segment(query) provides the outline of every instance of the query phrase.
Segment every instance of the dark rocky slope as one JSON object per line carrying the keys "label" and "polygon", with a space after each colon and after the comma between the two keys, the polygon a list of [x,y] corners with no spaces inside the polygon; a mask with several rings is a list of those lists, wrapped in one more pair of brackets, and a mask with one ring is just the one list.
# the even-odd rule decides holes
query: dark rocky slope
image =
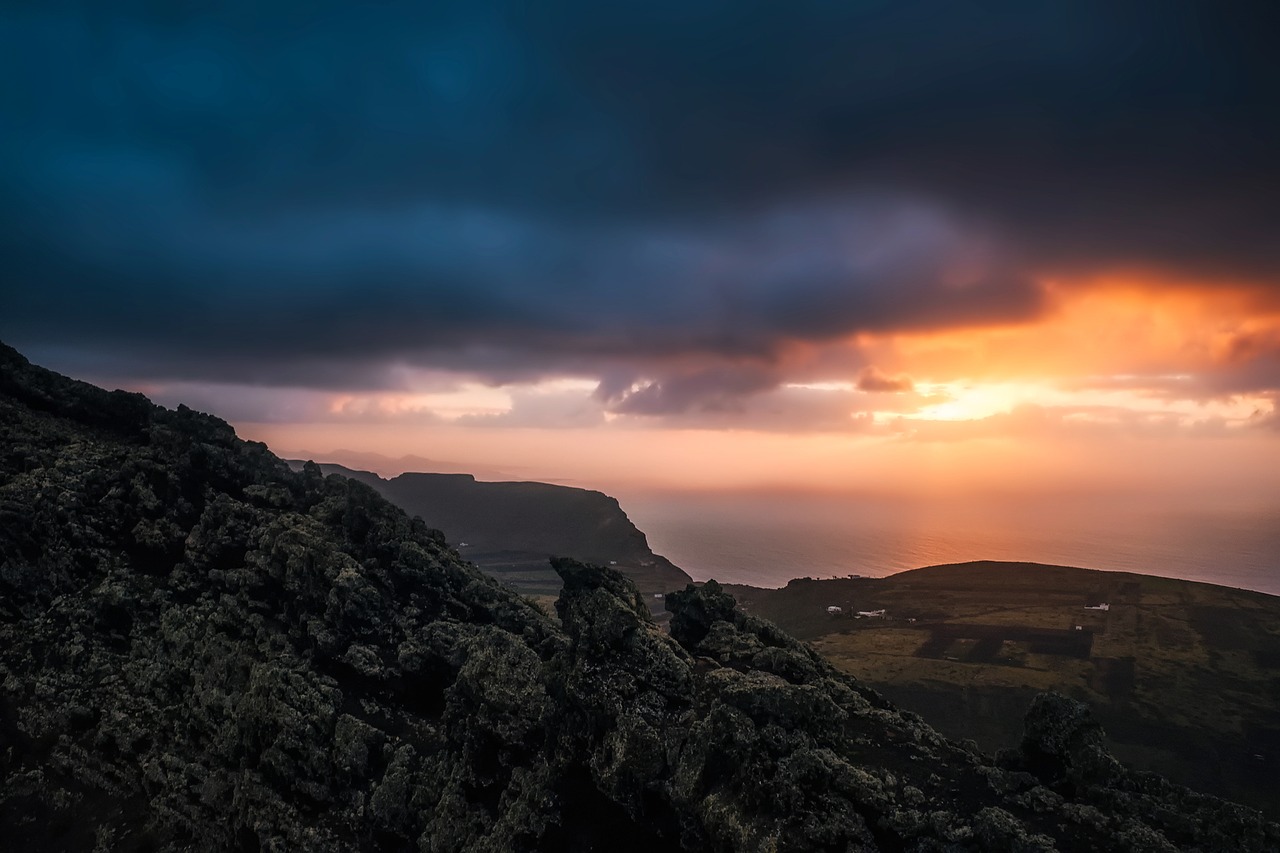
{"label": "dark rocky slope", "polygon": [[[629,520],[616,498],[597,491],[539,482],[481,482],[470,474],[406,473],[387,480],[373,473],[320,462],[322,472],[341,474],[364,482],[411,515],[429,518],[466,559],[527,594],[556,594],[562,584],[547,562],[550,556],[570,556],[583,561],[611,565],[634,581],[641,591],[652,594],[685,586],[692,578],[664,557],[652,553],[644,533]],[[300,470],[302,463],[290,461],[290,466]]]}
{"label": "dark rocky slope", "polygon": [[942,738],[769,624],[742,614],[714,583],[670,596],[672,636],[656,631],[633,584],[614,572],[564,561],[558,625],[516,594],[463,563],[433,531],[358,483],[308,467],[297,473],[214,417],[156,408],[138,395],[106,392],[50,374],[2,348],[0,364],[0,821],[9,850],[778,850],[1276,850],[1280,831],[1253,812],[1123,769],[1101,749],[1097,728],[1077,704],[1045,695],[1032,707],[1022,748],[997,762]]}

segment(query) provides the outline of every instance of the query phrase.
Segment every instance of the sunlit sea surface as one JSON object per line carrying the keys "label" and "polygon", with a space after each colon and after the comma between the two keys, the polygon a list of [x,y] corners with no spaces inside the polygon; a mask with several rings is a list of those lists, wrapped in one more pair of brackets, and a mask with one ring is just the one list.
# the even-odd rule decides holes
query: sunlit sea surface
{"label": "sunlit sea surface", "polygon": [[651,548],[679,565],[695,578],[778,588],[794,577],[881,576],[927,565],[983,559],[1036,562],[1160,575],[1250,589],[1280,595],[1280,504],[1264,507],[1187,506],[1172,508],[1078,499],[1022,500],[1005,498],[941,502],[840,497],[697,494],[648,495],[619,495],[629,516],[648,537]]}

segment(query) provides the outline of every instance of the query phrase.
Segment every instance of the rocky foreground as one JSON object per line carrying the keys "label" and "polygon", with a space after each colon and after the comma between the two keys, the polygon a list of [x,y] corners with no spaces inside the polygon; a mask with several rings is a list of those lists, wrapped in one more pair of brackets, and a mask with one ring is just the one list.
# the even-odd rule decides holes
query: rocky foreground
{"label": "rocky foreground", "polygon": [[1107,754],[1083,706],[1046,694],[1033,703],[1021,749],[995,759],[944,738],[766,622],[743,614],[715,583],[671,595],[671,636],[656,629],[632,582],[609,570],[558,559],[564,586],[554,619],[462,561],[424,521],[409,518],[364,485],[308,466],[296,474],[259,444],[240,442],[226,423],[188,410],[166,411],[137,395],[102,391],[31,366],[14,351],[0,347],[0,824],[8,850],[364,850],[857,851],[862,850],[1263,851],[1280,849],[1280,829],[1252,811],[1125,769]]}

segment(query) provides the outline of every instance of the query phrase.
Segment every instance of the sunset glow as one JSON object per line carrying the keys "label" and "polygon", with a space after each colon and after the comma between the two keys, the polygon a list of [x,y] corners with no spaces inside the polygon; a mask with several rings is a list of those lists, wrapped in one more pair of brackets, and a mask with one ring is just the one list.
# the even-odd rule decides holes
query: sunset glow
{"label": "sunset glow", "polygon": [[[507,474],[615,488],[852,490],[938,494],[981,488],[1027,492],[1134,489],[1164,496],[1268,491],[1259,476],[1280,447],[1280,266],[1274,250],[1273,123],[1241,91],[1260,79],[1237,35],[1215,43],[1204,21],[1070,18],[1044,10],[984,17],[976,42],[934,36],[977,26],[972,9],[889,25],[891,51],[855,43],[905,14],[853,8],[761,15],[723,57],[736,72],[708,75],[702,48],[726,37],[708,17],[644,29],[605,62],[585,32],[568,39],[468,10],[430,27],[371,16],[377,50],[353,44],[318,90],[302,52],[264,55],[259,42],[230,36],[203,87],[175,70],[208,54],[196,19],[165,29],[144,16],[125,16],[140,35],[89,50],[51,19],[14,21],[26,35],[12,80],[43,70],[47,95],[14,105],[19,136],[7,207],[18,227],[0,333],[50,367],[218,414],[280,452],[324,456],[340,449],[423,458]],[[413,34],[433,31],[458,65],[409,80],[402,71],[445,56]],[[117,80],[137,121],[108,134],[127,109],[83,79]],[[75,122],[22,104],[59,104]],[[1132,44],[1145,45],[1141,76],[1129,62]],[[1202,64],[1191,87],[1182,76],[1190,56]],[[249,109],[262,98],[298,112]],[[1169,80],[1159,99],[1149,97],[1151,79]]]}
{"label": "sunset glow", "polygon": [[602,0],[16,1],[0,11],[0,673],[0,807],[17,850],[525,851],[1280,850],[1280,499],[1280,2],[1036,0],[1022,2]]}
{"label": "sunset glow", "polygon": [[[784,347],[771,367],[779,378],[774,386],[676,412],[633,412],[602,395],[600,382],[583,375],[484,386],[460,377],[452,391],[327,396],[308,422],[242,423],[242,430],[285,450],[335,448],[468,459],[510,470],[511,475],[609,484],[691,488],[777,487],[935,493],[985,487],[1044,492],[1070,482],[1073,489],[1114,489],[1117,470],[1140,471],[1154,491],[1176,481],[1184,487],[1213,489],[1252,483],[1251,489],[1267,493],[1266,479],[1249,474],[1260,459],[1280,461],[1276,430],[1277,394],[1272,382],[1280,341],[1280,312],[1249,287],[1165,285],[1156,279],[1113,278],[1050,287],[1044,312],[1022,322],[915,332],[856,335],[847,340]],[[641,393],[659,379],[642,377],[625,389],[628,396]]]}

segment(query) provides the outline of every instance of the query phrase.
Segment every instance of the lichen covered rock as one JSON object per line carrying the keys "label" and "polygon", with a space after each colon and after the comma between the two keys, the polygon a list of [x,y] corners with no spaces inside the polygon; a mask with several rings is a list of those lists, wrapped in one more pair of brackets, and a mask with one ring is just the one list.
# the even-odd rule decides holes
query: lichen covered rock
{"label": "lichen covered rock", "polygon": [[156,408],[139,395],[108,393],[33,367],[10,349],[0,348],[0,819],[9,850],[525,851],[1194,850],[1266,851],[1280,848],[1280,830],[1253,812],[1128,771],[1107,755],[1086,709],[1057,696],[1037,699],[1021,747],[995,761],[945,739],[768,623],[745,615],[714,582],[670,594],[671,634],[658,630],[631,581],[612,571],[566,559],[553,563],[565,583],[553,618],[459,559],[427,522],[406,517],[366,486],[307,466],[297,473],[211,416]]}

